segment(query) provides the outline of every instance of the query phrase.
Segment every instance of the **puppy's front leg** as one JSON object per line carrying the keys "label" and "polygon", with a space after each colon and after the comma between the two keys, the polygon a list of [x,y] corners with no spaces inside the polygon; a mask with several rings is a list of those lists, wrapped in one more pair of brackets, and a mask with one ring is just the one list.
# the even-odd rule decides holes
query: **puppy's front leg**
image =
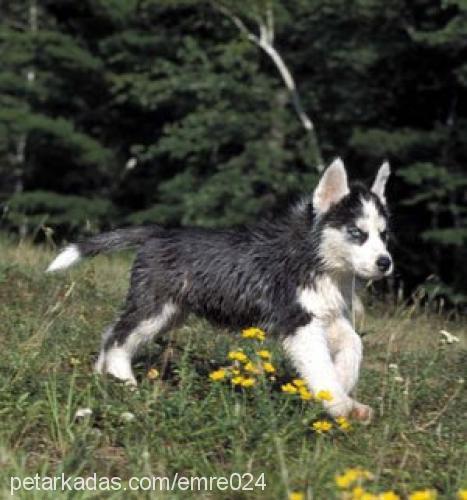
{"label": "puppy's front leg", "polygon": [[297,329],[295,333],[284,340],[284,347],[298,371],[304,379],[314,394],[322,390],[330,391],[333,400],[323,402],[326,409],[333,417],[346,416],[350,414],[354,407],[354,402],[347,394],[339,381],[337,373],[329,351],[325,330],[318,320],[314,319],[311,323]]}
{"label": "puppy's front leg", "polygon": [[[358,380],[359,373],[362,357],[362,343],[360,338],[347,319],[342,318],[337,320],[328,327],[326,331],[326,336],[331,349],[332,354],[337,377],[344,391],[348,394],[353,390]],[[368,406],[354,400],[354,408],[352,412],[352,416],[365,422],[371,421],[373,410]]]}
{"label": "puppy's front leg", "polygon": [[347,319],[342,318],[333,322],[326,330],[326,335],[330,348],[338,378],[344,390],[348,395],[354,388],[358,380],[359,373],[362,357],[362,343],[360,338]]}

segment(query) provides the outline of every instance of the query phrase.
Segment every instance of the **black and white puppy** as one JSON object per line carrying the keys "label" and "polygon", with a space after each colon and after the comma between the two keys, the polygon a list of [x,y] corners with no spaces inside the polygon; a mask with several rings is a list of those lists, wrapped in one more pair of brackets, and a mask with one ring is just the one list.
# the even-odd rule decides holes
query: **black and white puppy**
{"label": "black and white puppy", "polygon": [[108,232],[66,247],[49,266],[48,272],[69,267],[83,257],[138,246],[138,252],[133,266],[130,285],[124,310],[112,326],[104,332],[101,351],[96,366],[98,372],[111,374],[123,380],[136,383],[131,364],[132,359],[140,346],[177,325],[191,312],[217,323],[237,329],[252,326],[260,327],[281,339],[286,352],[313,392],[329,390],[334,398],[324,405],[332,416],[354,416],[363,420],[371,418],[371,408],[354,400],[350,395],[357,382],[362,356],[362,343],[351,322],[354,278],[378,279],[391,274],[393,266],[387,247],[388,214],[384,191],[390,172],[388,162],[381,166],[370,190],[360,184],[348,185],[346,170],[341,159],[336,159],[325,171],[312,196],[291,209],[283,218],[239,229],[220,230],[197,228],[165,229],[159,226],[138,227]]}

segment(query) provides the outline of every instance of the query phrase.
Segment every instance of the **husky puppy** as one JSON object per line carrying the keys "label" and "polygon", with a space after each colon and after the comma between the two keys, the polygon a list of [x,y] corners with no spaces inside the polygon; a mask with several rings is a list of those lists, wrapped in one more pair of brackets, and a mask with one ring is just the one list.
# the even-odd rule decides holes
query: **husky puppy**
{"label": "husky puppy", "polygon": [[117,320],[104,332],[101,351],[96,364],[96,370],[136,384],[131,361],[140,346],[181,323],[189,313],[195,313],[217,324],[235,328],[257,326],[278,337],[297,370],[314,393],[324,389],[330,391],[334,399],[323,404],[332,416],[352,416],[363,421],[371,419],[371,408],[352,399],[351,394],[357,382],[362,356],[362,343],[351,323],[354,278],[377,280],[390,274],[394,265],[386,246],[388,225],[385,188],[391,169],[386,161],[380,168],[370,190],[361,184],[349,185],[343,161],[336,159],[324,172],[312,196],[290,209],[283,218],[239,229],[211,229],[197,228],[165,229],[159,226],[138,227],[107,232],[66,247],[47,268],[48,272],[66,268],[82,258],[105,252],[138,247],[125,306]]}

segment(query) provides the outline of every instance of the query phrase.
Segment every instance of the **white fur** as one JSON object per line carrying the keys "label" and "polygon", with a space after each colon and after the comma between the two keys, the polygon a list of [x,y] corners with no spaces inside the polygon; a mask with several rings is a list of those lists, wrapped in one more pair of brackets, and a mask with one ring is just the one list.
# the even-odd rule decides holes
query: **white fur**
{"label": "white fur", "polygon": [[359,373],[362,357],[362,342],[360,337],[354,330],[349,321],[345,318],[339,318],[327,328],[326,335],[336,371],[338,379],[346,393],[349,394],[354,388],[358,380]]}
{"label": "white fur", "polygon": [[[380,256],[390,256],[385,243],[381,237],[381,232],[386,230],[386,220],[380,214],[373,200],[361,200],[363,209],[361,217],[354,221],[357,227],[369,235],[366,241],[361,245],[351,243],[345,233],[346,228],[339,229],[331,227],[324,228],[322,232],[322,241],[319,249],[321,259],[328,269],[345,271],[351,270],[357,275],[365,279],[379,278],[383,277],[376,263]],[[392,272],[392,266],[383,274],[388,275]]]}
{"label": "white fur", "polygon": [[[114,346],[107,350],[102,349],[94,369],[99,373],[109,373],[118,378],[127,381],[132,384],[136,385],[136,380],[133,374],[131,366],[131,361],[139,346],[149,341],[169,323],[177,311],[177,306],[170,301],[163,306],[161,313],[143,321],[129,333],[124,344],[120,345]],[[104,341],[112,334],[112,329],[109,329],[104,336]]]}
{"label": "white fur", "polygon": [[[390,257],[385,243],[381,237],[381,232],[386,229],[386,222],[385,218],[381,216],[373,200],[366,200],[362,199],[363,215],[355,221],[355,225],[360,229],[368,234],[368,238],[362,246],[354,246],[352,253],[352,264],[357,274],[361,276],[369,278],[376,277],[381,277],[381,274],[377,267],[376,262],[379,256],[385,256]],[[385,274],[388,275],[392,272],[392,264]]]}
{"label": "white fur", "polygon": [[349,295],[351,292],[351,275],[346,279],[342,277],[333,276],[326,274],[315,279],[313,287],[308,287],[298,291],[298,301],[306,311],[326,324],[330,324],[333,320],[342,316],[348,312],[348,308],[351,298]]}
{"label": "white fur", "polygon": [[386,184],[390,175],[390,165],[386,160],[381,166],[376,176],[375,180],[371,189],[373,193],[374,193],[381,199],[382,203],[386,204],[385,191]]}
{"label": "white fur", "polygon": [[342,231],[336,228],[326,227],[322,230],[321,243],[319,247],[320,257],[323,263],[328,269],[340,271],[348,270],[351,266],[350,256],[349,254],[352,249],[345,237]]}
{"label": "white fur", "polygon": [[51,263],[47,268],[46,272],[52,272],[63,269],[67,268],[78,262],[81,258],[80,252],[78,248],[75,244],[73,244],[66,247]]}
{"label": "white fur", "polygon": [[127,382],[133,385],[137,385],[137,383],[131,368],[131,355],[125,347],[112,347],[107,351],[101,360],[102,352],[96,366],[97,371],[102,366],[104,366],[103,371],[112,375],[119,379]]}
{"label": "white fur", "polygon": [[298,328],[294,335],[287,337],[284,341],[284,348],[290,357],[296,368],[304,379],[311,390],[316,394],[322,390],[330,391],[333,401],[323,402],[326,409],[333,417],[349,415],[355,403],[345,392],[339,380],[329,349],[325,328],[318,320],[313,319],[308,325]]}
{"label": "white fur", "polygon": [[313,315],[313,321],[305,327],[298,329],[295,335],[285,340],[285,347],[296,366],[313,391],[328,390],[332,393],[333,401],[326,406],[333,416],[347,415],[357,403],[347,396],[357,383],[362,356],[362,346],[360,338],[353,329],[348,318],[350,314],[352,295],[352,277],[324,275],[316,279],[313,287],[306,288],[298,291],[298,300],[305,309]]}

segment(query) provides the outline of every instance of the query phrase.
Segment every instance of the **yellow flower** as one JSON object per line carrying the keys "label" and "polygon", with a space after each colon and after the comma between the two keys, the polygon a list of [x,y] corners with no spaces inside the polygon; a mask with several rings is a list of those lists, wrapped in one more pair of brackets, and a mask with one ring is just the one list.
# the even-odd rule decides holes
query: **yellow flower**
{"label": "yellow flower", "polygon": [[338,487],[345,489],[351,486],[354,482],[358,480],[360,476],[359,475],[356,469],[349,469],[343,474],[339,475],[335,477],[335,481]]}
{"label": "yellow flower", "polygon": [[242,337],[245,338],[254,339],[262,341],[265,339],[265,332],[258,328],[256,328],[252,327],[254,328],[249,328],[242,331]]}
{"label": "yellow flower", "polygon": [[316,398],[322,401],[332,401],[333,398],[331,393],[327,390],[321,390],[316,394]]}
{"label": "yellow flower", "polygon": [[352,500],[360,500],[363,496],[363,495],[367,493],[361,486],[357,486],[352,489]]}
{"label": "yellow flower", "polygon": [[260,371],[257,366],[256,366],[250,361],[244,365],[244,370],[250,373],[256,374],[260,373]]}
{"label": "yellow flower", "polygon": [[263,364],[263,368],[266,373],[271,373],[269,374],[275,373],[276,370],[274,366],[269,362],[264,362]]}
{"label": "yellow flower", "polygon": [[[220,381],[225,379],[226,375],[226,371],[224,369],[221,369],[214,371],[209,374],[209,378],[213,381]],[[149,371],[148,373],[148,379],[149,377]]]}
{"label": "yellow flower", "polygon": [[256,380],[252,377],[243,377],[243,379],[240,383],[241,386],[245,388],[247,388],[251,387],[255,384]]}
{"label": "yellow flower", "polygon": [[312,427],[315,432],[320,433],[324,433],[329,431],[332,427],[332,423],[326,420],[320,420],[322,421],[317,421],[312,424]]}
{"label": "yellow flower", "polygon": [[307,400],[311,400],[313,397],[312,393],[305,387],[304,386],[300,386],[298,389],[299,394],[301,399],[306,401]]}
{"label": "yellow flower", "polygon": [[259,356],[259,357],[265,360],[270,360],[271,358],[271,353],[267,350],[260,350],[255,353]]}
{"label": "yellow flower", "polygon": [[409,496],[409,500],[435,500],[437,495],[435,491],[433,490],[425,489],[427,490],[419,490],[412,492]]}
{"label": "yellow flower", "polygon": [[299,388],[301,387],[305,387],[306,385],[305,381],[302,379],[293,379],[292,382],[295,386]]}
{"label": "yellow flower", "polygon": [[248,357],[241,351],[230,351],[228,354],[228,359],[233,360],[235,360],[244,363],[248,361]]}
{"label": "yellow flower", "polygon": [[301,492],[290,492],[288,496],[288,500],[304,500],[304,494]]}
{"label": "yellow flower", "polygon": [[335,419],[338,425],[341,430],[346,431],[350,429],[351,427],[351,425],[349,421],[344,417],[339,417]]}
{"label": "yellow flower", "polygon": [[379,500],[400,500],[400,496],[395,493],[392,491],[387,491],[379,494],[378,499]]}
{"label": "yellow flower", "polygon": [[373,475],[369,471],[359,468],[348,468],[343,474],[335,476],[335,481],[338,487],[343,489],[347,489],[354,483],[358,480],[367,479],[372,479]]}
{"label": "yellow flower", "polygon": [[[154,380],[158,378],[159,376],[159,371],[155,368],[150,368],[147,373],[145,377],[149,380]],[[214,371],[213,373],[215,373]]]}
{"label": "yellow flower", "polygon": [[293,385],[290,383],[288,383],[281,386],[281,390],[286,393],[292,394],[297,393],[298,389]]}
{"label": "yellow flower", "polygon": [[235,376],[240,374],[241,373],[239,369],[237,368],[233,368],[232,370],[232,374],[235,375]]}
{"label": "yellow flower", "polygon": [[467,489],[462,489],[457,492],[457,496],[458,500],[467,500]]}
{"label": "yellow flower", "polygon": [[359,500],[378,500],[378,496],[368,492],[364,492],[359,498]]}
{"label": "yellow flower", "polygon": [[335,482],[338,487],[342,489],[345,489],[349,487],[353,481],[346,474],[343,474],[335,476]]}
{"label": "yellow flower", "polygon": [[243,376],[236,376],[231,379],[231,383],[234,385],[240,385],[242,382],[244,378]]}

